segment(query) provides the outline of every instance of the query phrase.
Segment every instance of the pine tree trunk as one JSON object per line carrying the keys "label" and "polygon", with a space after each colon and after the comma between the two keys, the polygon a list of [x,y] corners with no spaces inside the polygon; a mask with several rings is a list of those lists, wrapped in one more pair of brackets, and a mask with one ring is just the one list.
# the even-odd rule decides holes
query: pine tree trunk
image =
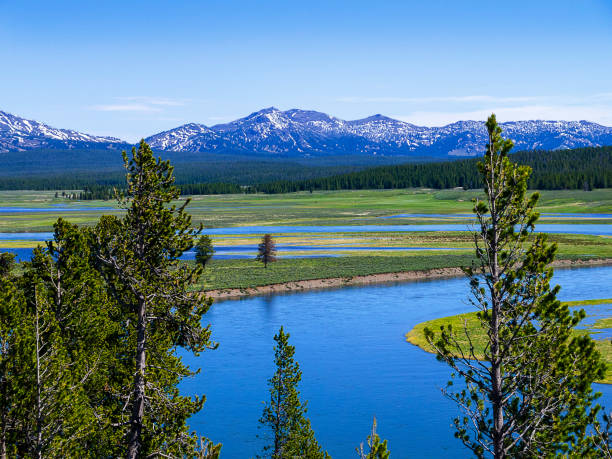
{"label": "pine tree trunk", "polygon": [[[7,459],[6,433],[7,429],[8,419],[8,413],[7,388],[8,380],[3,375],[2,388],[2,424],[1,428],[2,430],[0,440],[0,459]],[[4,340],[2,346],[2,355],[4,359],[8,354],[8,346]]]}
{"label": "pine tree trunk", "polygon": [[281,450],[281,431],[282,427],[281,412],[281,406],[282,402],[281,389],[280,385],[278,386],[276,397],[276,402],[275,413],[276,417],[275,421],[274,442],[274,448],[273,459],[282,459]]}
{"label": "pine tree trunk", "polygon": [[136,459],[140,453],[142,429],[144,413],[145,389],[146,348],[146,304],[145,300],[141,298],[138,305],[137,343],[136,360],[136,372],[134,377],[133,396],[133,401],[128,442],[127,459]]}
{"label": "pine tree trunk", "polygon": [[0,440],[0,459],[7,459],[6,437],[6,432],[5,427],[7,426],[3,426],[2,437]]}
{"label": "pine tree trunk", "polygon": [[35,454],[37,458],[42,459],[42,425],[43,421],[41,385],[41,362],[40,357],[41,353],[39,321],[39,317],[37,289],[35,287],[35,295],[36,321],[35,325],[36,341],[36,367],[37,389],[37,395],[36,402],[37,406],[36,421],[36,438]]}
{"label": "pine tree trunk", "polygon": [[[497,198],[498,198],[495,173],[494,155],[491,154],[491,173],[489,189],[490,214],[493,239],[490,243],[490,258],[491,292],[491,380],[492,384],[491,391],[491,399],[494,425],[493,438],[494,458],[499,459],[504,457],[503,434],[504,421],[503,410],[502,380],[500,354],[499,317],[501,305],[499,294],[496,287],[500,274],[498,262],[499,238]],[[493,139],[490,139],[491,144]]]}
{"label": "pine tree trunk", "polygon": [[[492,297],[492,310],[491,325],[492,329],[491,350],[491,377],[492,381],[491,396],[491,401],[493,410],[494,426],[493,438],[494,454],[495,459],[499,459],[504,457],[503,438],[503,429],[504,425],[503,408],[502,381],[501,367],[499,347],[499,303],[498,298]],[[498,276],[494,275],[494,279]]]}

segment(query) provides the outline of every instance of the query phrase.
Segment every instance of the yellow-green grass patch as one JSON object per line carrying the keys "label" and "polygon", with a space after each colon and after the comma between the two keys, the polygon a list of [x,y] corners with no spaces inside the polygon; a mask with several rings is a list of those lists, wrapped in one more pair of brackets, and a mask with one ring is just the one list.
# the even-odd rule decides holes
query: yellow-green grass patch
{"label": "yellow-green grass patch", "polygon": [[[406,340],[411,343],[430,353],[436,352],[425,337],[425,327],[437,333],[444,327],[451,325],[461,349],[469,349],[470,341],[474,348],[474,353],[477,358],[482,359],[487,338],[485,332],[476,316],[477,311],[463,314],[435,319],[417,324],[406,335]],[[604,379],[598,382],[612,385],[612,342],[608,339],[596,340],[597,330],[592,333],[596,347],[608,367]],[[577,335],[594,330],[612,328],[612,318],[604,318],[598,320],[586,330],[581,329],[573,330]],[[612,299],[592,299],[567,302],[563,303],[570,307],[595,305],[612,303]],[[469,336],[469,341],[465,331],[466,329]]]}

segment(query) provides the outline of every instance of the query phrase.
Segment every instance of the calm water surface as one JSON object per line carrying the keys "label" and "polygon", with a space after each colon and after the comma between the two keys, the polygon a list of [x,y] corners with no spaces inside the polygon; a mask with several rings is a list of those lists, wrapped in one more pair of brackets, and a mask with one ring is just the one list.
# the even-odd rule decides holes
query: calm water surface
{"label": "calm water surface", "polygon": [[[273,336],[282,324],[290,334],[303,375],[301,386],[302,398],[309,401],[309,415],[318,438],[334,458],[355,458],[354,448],[366,438],[373,416],[377,417],[381,436],[388,439],[394,457],[468,457],[467,452],[453,436],[450,419],[457,413],[456,407],[442,396],[439,389],[449,378],[448,367],[436,361],[433,356],[405,342],[404,335],[416,324],[426,320],[469,311],[467,302],[468,288],[465,279],[440,280],[350,288],[253,298],[215,303],[204,319],[212,324],[213,336],[220,343],[219,350],[205,352],[199,357],[185,356],[190,365],[202,368],[202,373],[181,385],[184,393],[206,393],[207,401],[203,410],[191,419],[191,427],[223,444],[223,457],[238,458],[254,457],[263,445],[256,437],[264,399],[268,399],[266,380],[273,374]],[[560,299],[612,298],[612,268],[608,267],[557,270],[554,280],[562,286]],[[604,393],[603,402],[612,407],[612,387],[600,385],[596,388]]]}
{"label": "calm water surface", "polygon": [[[472,231],[475,226],[466,224],[426,224],[424,225],[347,225],[325,226],[251,226],[220,228],[208,228],[203,230],[203,234],[212,235],[236,235],[259,234],[328,233],[394,232],[444,231]],[[612,235],[612,225],[608,224],[561,223],[557,224],[537,224],[538,232],[599,235]],[[49,232],[1,232],[0,240],[27,240],[44,241],[53,237],[53,233]]]}

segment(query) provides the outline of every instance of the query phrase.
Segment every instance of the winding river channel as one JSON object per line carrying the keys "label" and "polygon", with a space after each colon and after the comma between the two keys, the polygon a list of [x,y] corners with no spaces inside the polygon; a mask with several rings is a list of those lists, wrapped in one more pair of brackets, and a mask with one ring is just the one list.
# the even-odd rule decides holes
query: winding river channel
{"label": "winding river channel", "polygon": [[[450,370],[433,356],[406,342],[404,336],[415,324],[431,319],[470,311],[466,279],[457,278],[306,292],[219,302],[213,305],[204,320],[211,325],[214,339],[220,343],[217,350],[204,352],[200,357],[184,356],[192,368],[202,368],[201,374],[181,384],[183,393],[206,394],[207,401],[203,410],[190,420],[191,427],[223,444],[223,456],[233,458],[252,457],[259,453],[263,440],[256,437],[266,433],[257,428],[264,401],[268,399],[266,381],[273,373],[273,336],[282,324],[291,335],[290,342],[296,346],[296,358],[302,369],[301,398],[308,401],[309,415],[319,441],[334,458],[355,458],[355,447],[366,438],[374,415],[378,419],[379,434],[388,439],[394,457],[468,457],[467,452],[453,436],[451,418],[458,413],[456,407],[442,396],[440,389],[449,378]],[[612,298],[612,266],[556,270],[555,281],[562,286],[560,299]],[[612,386],[597,385],[596,389],[604,393],[600,402],[612,407]]]}

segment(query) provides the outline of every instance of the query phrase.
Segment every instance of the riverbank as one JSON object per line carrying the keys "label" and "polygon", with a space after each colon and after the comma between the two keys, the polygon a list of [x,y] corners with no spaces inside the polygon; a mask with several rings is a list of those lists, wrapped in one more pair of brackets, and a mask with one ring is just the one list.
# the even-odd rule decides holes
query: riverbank
{"label": "riverbank", "polygon": [[[432,279],[460,277],[464,275],[462,267],[443,267],[430,269],[382,273],[344,277],[336,277],[312,279],[292,281],[251,287],[219,289],[206,291],[206,295],[216,300],[238,299],[244,297],[294,292],[362,285],[387,283],[392,282],[405,282]],[[583,260],[575,260],[565,259],[557,260],[553,263],[553,267],[572,267],[612,265],[612,257],[603,259]]]}

